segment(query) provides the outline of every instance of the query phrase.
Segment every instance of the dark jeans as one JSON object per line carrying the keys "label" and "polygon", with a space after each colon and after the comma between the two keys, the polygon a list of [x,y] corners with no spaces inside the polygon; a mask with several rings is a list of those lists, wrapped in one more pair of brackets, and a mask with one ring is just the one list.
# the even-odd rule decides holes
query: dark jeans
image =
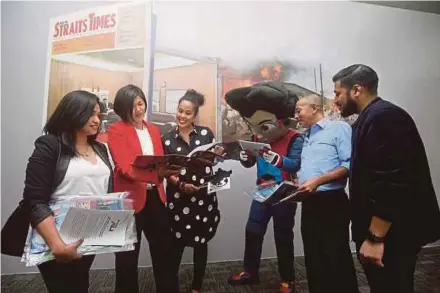
{"label": "dark jeans", "polygon": [[141,238],[142,231],[148,240],[154,275],[157,293],[171,293],[178,292],[178,283],[177,272],[171,268],[173,267],[172,260],[173,245],[172,243],[173,239],[168,221],[168,215],[165,206],[160,199],[157,189],[153,189],[148,191],[147,201],[143,210],[135,215],[138,238],[134,251],[115,253],[116,280],[115,293],[139,293],[138,276],[138,262]]}
{"label": "dark jeans", "polygon": [[94,260],[94,256],[84,256],[80,259],[69,263],[58,263],[54,260],[38,265],[39,270],[45,283],[47,289],[49,293],[88,293],[89,283],[89,270]]}
{"label": "dark jeans", "polygon": [[[207,242],[203,244],[198,244],[193,247],[193,260],[194,264],[193,269],[193,275],[192,290],[201,290],[202,285],[205,273],[207,263],[208,251],[208,247]],[[177,268],[180,266],[181,260],[184,250],[186,246],[180,243],[176,243],[176,255],[175,264]]]}
{"label": "dark jeans", "polygon": [[301,230],[304,244],[305,262],[307,273],[308,286],[311,293],[331,292],[348,293],[359,293],[353,260],[349,245],[349,233],[350,213],[349,200],[343,189],[334,191],[318,192],[310,195],[302,204]]}
{"label": "dark jeans", "polygon": [[273,218],[273,223],[275,242],[277,254],[279,274],[282,280],[287,282],[295,280],[294,259],[294,246],[293,241],[294,237],[293,230],[297,205],[296,203],[288,202],[276,205],[272,205],[261,203],[256,201],[252,201],[248,221],[246,227],[246,236],[244,262],[244,270],[255,275],[258,275],[262,250],[263,241],[270,219]]}
{"label": "dark jeans", "polygon": [[[362,264],[369,284],[371,293],[414,293],[414,275],[417,257],[417,255],[420,251],[422,247],[416,246],[406,245],[406,241],[404,237],[402,241],[388,240],[384,243],[384,255],[382,260],[385,267],[381,267],[370,264]],[[359,256],[359,252],[362,242],[357,242],[357,246],[358,258]]]}

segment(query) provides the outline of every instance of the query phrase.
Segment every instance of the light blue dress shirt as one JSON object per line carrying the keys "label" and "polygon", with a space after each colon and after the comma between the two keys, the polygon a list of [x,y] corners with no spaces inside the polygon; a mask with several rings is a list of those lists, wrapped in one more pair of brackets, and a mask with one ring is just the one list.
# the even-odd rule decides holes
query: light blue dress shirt
{"label": "light blue dress shirt", "polygon": [[[351,149],[351,142],[352,130],[350,125],[342,121],[334,121],[324,118],[310,128],[304,135],[304,142],[301,157],[301,167],[298,173],[299,184],[301,184],[308,180],[325,174],[341,166],[349,169],[350,165]],[[333,182],[318,187],[318,191],[324,191],[340,189],[345,187],[347,183],[347,177],[342,180]]]}

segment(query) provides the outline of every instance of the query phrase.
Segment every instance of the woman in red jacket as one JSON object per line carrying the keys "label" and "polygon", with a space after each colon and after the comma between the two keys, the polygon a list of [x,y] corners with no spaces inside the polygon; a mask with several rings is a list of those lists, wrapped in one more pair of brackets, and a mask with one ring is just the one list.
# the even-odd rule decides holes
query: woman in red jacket
{"label": "woman in red jacket", "polygon": [[115,263],[116,269],[116,293],[139,293],[137,268],[142,231],[148,239],[157,292],[171,293],[178,292],[178,281],[176,271],[171,269],[172,239],[165,203],[166,199],[162,178],[172,174],[171,170],[155,170],[142,174],[142,179],[138,178],[131,165],[137,155],[163,155],[160,131],[157,126],[144,121],[147,104],[145,96],[141,89],[133,85],[127,85],[117,92],[114,102],[114,111],[123,119],[111,126],[108,131],[108,145],[115,165],[114,176],[114,192],[130,191],[135,211],[135,217],[138,236],[138,240],[134,251],[116,253]]}

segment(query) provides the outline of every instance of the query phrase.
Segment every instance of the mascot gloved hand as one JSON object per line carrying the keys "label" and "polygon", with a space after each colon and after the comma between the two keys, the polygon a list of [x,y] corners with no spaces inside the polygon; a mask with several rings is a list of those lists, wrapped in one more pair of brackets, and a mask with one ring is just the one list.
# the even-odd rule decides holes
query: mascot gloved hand
{"label": "mascot gloved hand", "polygon": [[264,150],[259,151],[259,155],[267,162],[274,166],[278,167],[278,168],[282,167],[282,163],[281,156],[275,152],[267,148],[262,149]]}
{"label": "mascot gloved hand", "polygon": [[[281,167],[281,163],[282,163],[280,155],[274,152],[267,148],[262,149],[264,150],[259,151],[259,155],[266,161],[277,167]],[[255,159],[251,153],[243,150],[239,152],[239,157],[240,161],[244,162],[248,161],[250,156],[252,156],[253,161]]]}
{"label": "mascot gloved hand", "polygon": [[[244,151],[240,152],[240,160],[242,165],[247,168],[257,165],[257,184],[274,181],[279,182],[292,179],[300,167],[300,163],[303,140],[302,136],[291,128],[295,111],[296,103],[298,99],[297,95],[288,89],[284,83],[276,82],[264,82],[252,86],[234,89],[225,94],[225,98],[227,103],[243,117],[253,134],[252,141],[270,144],[270,149],[265,149],[256,157]],[[273,216],[275,242],[276,246],[279,270],[281,278],[280,287],[280,292],[293,292],[295,279],[293,247],[293,231],[296,208],[296,203],[288,202],[273,206],[258,202],[254,200],[251,205],[246,230],[244,265],[243,271],[231,276],[228,281],[231,285],[255,284],[259,282],[259,267],[264,236],[266,232],[268,222]]]}

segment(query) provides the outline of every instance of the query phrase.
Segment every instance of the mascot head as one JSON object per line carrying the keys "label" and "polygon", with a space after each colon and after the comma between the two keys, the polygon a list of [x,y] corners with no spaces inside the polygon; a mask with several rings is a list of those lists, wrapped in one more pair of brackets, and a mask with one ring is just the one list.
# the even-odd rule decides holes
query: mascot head
{"label": "mascot head", "polygon": [[269,81],[256,84],[252,86],[234,89],[226,93],[225,97],[226,103],[240,114],[248,125],[255,136],[257,141],[261,142],[270,143],[283,137],[287,132],[291,123],[291,119],[295,114],[295,107],[298,100],[298,96],[287,88],[282,82],[275,82]]}

